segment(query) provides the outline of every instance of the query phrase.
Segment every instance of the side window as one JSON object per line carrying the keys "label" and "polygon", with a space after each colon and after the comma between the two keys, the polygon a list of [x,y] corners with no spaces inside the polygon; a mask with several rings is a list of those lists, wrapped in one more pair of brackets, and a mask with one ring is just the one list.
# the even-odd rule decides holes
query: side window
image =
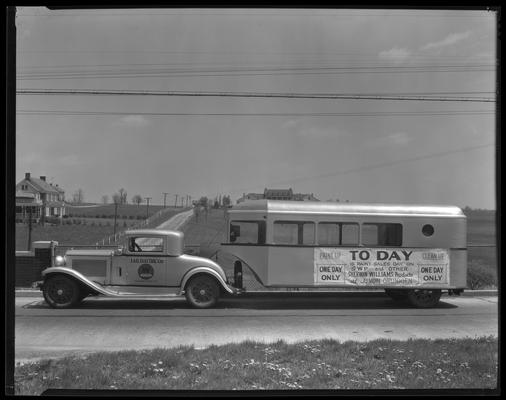
{"label": "side window", "polygon": [[315,224],[311,222],[274,221],[273,238],[274,244],[306,245],[310,245],[314,244],[315,238]]}
{"label": "side window", "polygon": [[229,242],[231,243],[246,244],[265,244],[265,221],[231,221],[230,226],[230,233]]}
{"label": "side window", "polygon": [[362,244],[372,246],[402,246],[402,225],[393,223],[364,223],[362,226]]}
{"label": "side window", "polygon": [[129,252],[163,252],[163,237],[132,237],[129,239],[128,248]]}
{"label": "side window", "polygon": [[358,224],[352,223],[322,222],[318,224],[318,244],[323,245],[354,245],[358,244],[359,231]]}

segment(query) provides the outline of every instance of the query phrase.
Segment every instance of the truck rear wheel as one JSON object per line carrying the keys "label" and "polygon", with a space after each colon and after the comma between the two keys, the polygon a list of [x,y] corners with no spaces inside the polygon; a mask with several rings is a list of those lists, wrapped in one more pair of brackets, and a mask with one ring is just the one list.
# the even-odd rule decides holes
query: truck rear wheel
{"label": "truck rear wheel", "polygon": [[385,292],[392,300],[397,301],[402,301],[407,299],[408,295],[407,290],[397,289],[385,289]]}
{"label": "truck rear wheel", "polygon": [[57,275],[48,278],[44,283],[43,290],[43,296],[48,305],[53,308],[69,308],[74,306],[81,301],[81,295],[79,285],[72,279],[62,275]]}
{"label": "truck rear wheel", "polygon": [[415,289],[413,290],[409,290],[407,296],[409,303],[413,306],[417,308],[430,308],[435,307],[438,303],[440,299],[441,295],[441,289]]}
{"label": "truck rear wheel", "polygon": [[211,277],[203,275],[198,275],[190,280],[186,287],[185,295],[187,300],[193,307],[200,308],[208,308],[212,307],[217,303],[220,294],[220,290],[216,280]]}

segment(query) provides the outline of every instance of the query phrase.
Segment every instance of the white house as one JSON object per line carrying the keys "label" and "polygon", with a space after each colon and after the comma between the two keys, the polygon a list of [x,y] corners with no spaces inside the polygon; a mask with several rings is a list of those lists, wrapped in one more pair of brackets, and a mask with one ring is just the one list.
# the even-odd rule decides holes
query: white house
{"label": "white house", "polygon": [[47,182],[45,175],[38,178],[31,177],[31,173],[25,173],[25,178],[16,185],[16,221],[25,220],[28,216],[31,208],[32,218],[38,220],[41,218],[54,216],[61,217],[65,214],[65,193],[63,189],[58,186]]}

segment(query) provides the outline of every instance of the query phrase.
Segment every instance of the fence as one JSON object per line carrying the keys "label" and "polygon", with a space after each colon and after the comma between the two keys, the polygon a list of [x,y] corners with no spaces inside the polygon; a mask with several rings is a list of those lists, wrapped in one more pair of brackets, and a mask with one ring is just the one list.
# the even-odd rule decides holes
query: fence
{"label": "fence", "polygon": [[[154,227],[153,225],[166,214],[174,211],[174,209],[170,208],[160,210],[148,218],[137,224],[127,229],[138,229],[145,228],[145,229]],[[125,235],[125,229],[115,234],[110,235],[101,240],[96,242],[96,246],[112,246],[116,245],[121,238]],[[182,209],[183,211],[186,209]]]}

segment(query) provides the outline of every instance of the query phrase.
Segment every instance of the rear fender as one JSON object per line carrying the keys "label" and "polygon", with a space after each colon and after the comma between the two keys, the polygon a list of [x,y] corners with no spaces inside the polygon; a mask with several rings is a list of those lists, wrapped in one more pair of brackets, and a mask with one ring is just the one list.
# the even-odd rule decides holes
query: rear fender
{"label": "rear fender", "polygon": [[184,293],[185,287],[188,281],[194,276],[198,274],[204,274],[209,275],[216,279],[224,290],[231,294],[236,292],[231,288],[228,285],[220,275],[220,274],[211,268],[202,266],[203,267],[198,267],[194,268],[187,272],[183,278],[181,285],[181,292]]}

